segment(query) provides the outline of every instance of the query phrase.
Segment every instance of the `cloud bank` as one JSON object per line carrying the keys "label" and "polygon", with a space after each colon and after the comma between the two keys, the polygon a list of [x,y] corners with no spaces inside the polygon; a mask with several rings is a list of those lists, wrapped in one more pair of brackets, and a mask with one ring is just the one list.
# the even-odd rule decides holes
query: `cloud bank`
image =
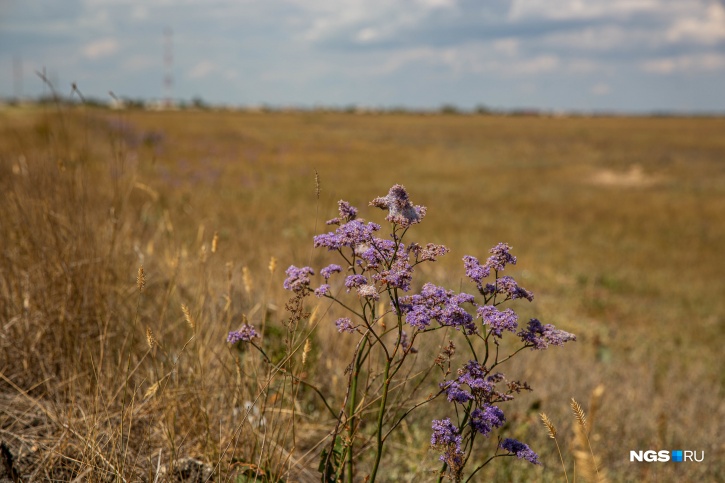
{"label": "cloud bank", "polygon": [[[78,81],[86,93],[101,95],[109,90],[135,97],[157,98],[163,96],[164,54],[163,29],[173,28],[174,96],[181,98],[200,96],[210,101],[239,104],[348,105],[435,107],[448,102],[469,108],[479,104],[511,108],[702,111],[725,110],[721,86],[725,84],[725,2],[713,0],[408,0],[157,0],[70,0],[3,3],[0,19],[0,61],[11,74],[13,59],[22,59],[27,94],[33,92],[31,71],[44,66],[62,82]],[[14,85],[10,74],[0,80],[0,95],[12,95]]]}

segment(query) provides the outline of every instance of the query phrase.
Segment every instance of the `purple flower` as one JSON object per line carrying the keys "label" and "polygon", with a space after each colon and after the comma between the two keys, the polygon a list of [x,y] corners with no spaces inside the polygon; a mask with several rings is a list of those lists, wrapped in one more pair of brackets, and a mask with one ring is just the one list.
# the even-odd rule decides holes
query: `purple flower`
{"label": "purple flower", "polygon": [[555,328],[552,324],[543,325],[539,320],[534,318],[529,321],[526,329],[522,330],[517,334],[525,344],[530,345],[536,350],[541,350],[545,349],[550,345],[560,346],[569,341],[576,341],[576,335]]}
{"label": "purple flower", "polygon": [[422,206],[415,206],[411,203],[407,192],[402,185],[396,184],[389,191],[386,197],[378,197],[371,201],[369,205],[384,209],[388,209],[389,213],[386,219],[392,223],[404,226],[408,226],[415,223],[419,223],[425,215],[427,209]]}
{"label": "purple flower", "polygon": [[463,453],[461,449],[462,438],[457,427],[451,423],[450,418],[441,420],[432,420],[432,427],[433,431],[431,439],[431,445],[436,448],[443,451],[440,460],[448,463],[453,468],[459,467]]}
{"label": "purple flower", "polygon": [[324,284],[319,287],[319,288],[315,289],[314,294],[319,298],[329,294],[330,286],[329,284]]}
{"label": "purple flower", "polygon": [[473,281],[475,282],[479,290],[482,291],[482,280],[490,275],[490,270],[489,266],[480,264],[476,257],[466,255],[463,258],[466,275]]}
{"label": "purple flower", "polygon": [[506,438],[500,445],[501,448],[506,450],[510,453],[515,454],[520,459],[524,459],[535,465],[541,465],[537,454],[531,450],[529,446],[514,439]]}
{"label": "purple flower", "polygon": [[248,324],[244,323],[239,330],[229,332],[227,339],[227,342],[234,344],[240,341],[249,342],[253,339],[259,337],[254,327]]}
{"label": "purple flower", "polygon": [[446,381],[440,384],[440,385],[445,391],[449,402],[456,402],[462,404],[469,401],[473,399],[473,397],[471,393],[461,388],[459,383],[455,381]]}
{"label": "purple flower", "polygon": [[399,244],[398,249],[398,253],[395,252],[396,245],[394,241],[390,240],[373,237],[370,242],[361,244],[355,247],[355,253],[368,263],[368,268],[376,268],[394,259],[403,259],[402,254],[404,254],[404,246]]}
{"label": "purple flower", "polygon": [[355,328],[352,324],[352,321],[348,318],[341,318],[336,320],[335,324],[337,328],[338,332],[343,333],[341,332],[346,332],[351,333],[355,332]]}
{"label": "purple flower", "polygon": [[329,279],[333,273],[340,273],[342,270],[341,266],[340,266],[336,264],[332,264],[320,270],[320,274],[324,277],[325,280],[329,280]]}
{"label": "purple flower", "polygon": [[345,285],[346,288],[349,293],[351,289],[359,287],[368,283],[366,278],[364,276],[358,274],[346,276]]}
{"label": "purple flower", "polygon": [[436,261],[438,257],[444,255],[450,251],[448,248],[443,245],[439,245],[428,243],[425,248],[415,243],[410,246],[409,250],[413,253],[418,262],[429,261]]}
{"label": "purple flower", "polygon": [[517,260],[515,256],[511,255],[509,252],[511,248],[508,244],[503,243],[499,243],[490,250],[491,256],[487,259],[486,266],[497,271],[504,271],[505,265],[510,264],[515,265]]}
{"label": "purple flower", "polygon": [[495,337],[501,338],[504,330],[515,332],[518,325],[517,322],[518,318],[514,311],[510,309],[500,311],[495,307],[491,305],[486,305],[478,307],[477,314],[483,321],[483,324],[490,326]]}
{"label": "purple flower", "polygon": [[354,220],[357,216],[358,210],[354,207],[350,205],[347,201],[341,200],[338,203],[339,218],[334,218],[326,222],[327,225],[339,225],[341,221],[348,222]]}
{"label": "purple flower", "polygon": [[405,291],[410,290],[410,284],[412,280],[412,275],[413,269],[407,261],[399,260],[392,265],[391,270],[386,270],[375,276],[376,279],[383,283],[385,283],[392,287],[399,288]]}
{"label": "purple flower", "polygon": [[298,293],[302,293],[309,289],[310,281],[309,276],[314,275],[314,271],[309,267],[303,267],[299,268],[293,265],[291,265],[285,272],[288,276],[283,283],[283,287],[288,290]]}
{"label": "purple flower", "polygon": [[476,329],[472,316],[460,306],[465,303],[473,303],[474,297],[468,294],[462,293],[454,295],[453,291],[448,291],[431,283],[426,283],[423,287],[420,294],[404,297],[401,301],[401,307],[406,313],[406,322],[412,326],[422,330],[429,326],[432,320],[436,320],[442,325],[451,326],[464,329],[467,334],[475,333]]}
{"label": "purple flower", "polygon": [[504,295],[508,299],[513,299],[524,298],[532,302],[534,296],[532,293],[521,287],[517,283],[511,276],[502,276],[495,281],[495,284],[488,284],[483,288],[482,293],[485,295],[496,293]]}
{"label": "purple flower", "polygon": [[459,383],[468,385],[473,390],[480,394],[487,395],[493,392],[494,388],[493,383],[486,378],[489,371],[483,366],[475,360],[470,360],[464,367],[464,368],[458,371],[459,376],[457,380]]}
{"label": "purple flower", "polygon": [[325,247],[331,250],[338,250],[344,247],[350,247],[354,249],[357,245],[370,243],[373,238],[373,232],[380,230],[380,226],[374,223],[365,223],[361,220],[354,219],[338,227],[334,232],[318,235],[314,237],[314,247]]}
{"label": "purple flower", "polygon": [[484,405],[484,408],[477,408],[472,411],[470,424],[474,429],[485,436],[488,436],[492,429],[501,427],[505,422],[505,417],[503,411],[498,407],[490,405]]}
{"label": "purple flower", "polygon": [[[446,392],[449,402],[463,403],[474,400],[480,405],[489,405],[498,402],[507,401],[514,398],[510,395],[496,391],[495,385],[503,380],[503,375],[499,373],[493,374],[489,374],[489,370],[476,361],[471,359],[463,368],[458,370],[458,377],[452,380],[445,381],[439,385]],[[470,389],[470,392],[462,388],[467,385]]]}

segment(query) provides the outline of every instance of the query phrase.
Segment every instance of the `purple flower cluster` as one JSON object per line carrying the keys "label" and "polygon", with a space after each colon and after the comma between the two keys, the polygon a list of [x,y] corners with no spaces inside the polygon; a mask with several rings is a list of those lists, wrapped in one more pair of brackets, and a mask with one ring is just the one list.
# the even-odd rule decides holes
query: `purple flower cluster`
{"label": "purple flower cluster", "polygon": [[430,261],[436,261],[439,256],[443,256],[450,251],[446,246],[429,243],[424,247],[422,247],[416,243],[412,243],[409,248],[409,251],[414,255],[417,262]]}
{"label": "purple flower cluster", "polygon": [[426,207],[411,204],[407,191],[402,185],[397,184],[390,188],[387,196],[375,198],[370,204],[372,206],[389,210],[389,215],[385,218],[392,223],[405,227],[418,223],[422,220],[426,213]]}
{"label": "purple flower cluster", "polygon": [[346,332],[351,333],[355,332],[355,328],[352,323],[352,321],[348,318],[339,318],[335,323],[335,324],[339,333]]}
{"label": "purple flower cluster", "polygon": [[472,317],[461,305],[467,303],[473,304],[474,296],[463,293],[456,294],[452,291],[446,290],[431,283],[426,283],[423,287],[420,294],[405,297],[401,299],[401,311],[406,314],[406,323],[420,330],[425,330],[434,319],[444,326],[451,326],[459,329],[463,329],[466,334],[472,334],[478,332]]}
{"label": "purple flower cluster", "polygon": [[351,289],[359,287],[368,284],[367,280],[364,276],[359,274],[347,276],[344,284],[347,289],[347,292],[350,292]]}
{"label": "purple flower cluster", "polygon": [[228,332],[227,342],[234,344],[241,341],[244,342],[249,342],[253,339],[259,337],[254,327],[248,324],[244,323],[239,330],[235,331]]}
{"label": "purple flower cluster", "polygon": [[309,289],[310,281],[309,275],[314,275],[313,269],[309,267],[303,267],[299,268],[293,265],[291,265],[285,272],[287,276],[283,284],[285,289],[298,293],[304,293]]}
{"label": "purple flower cluster", "polygon": [[515,332],[518,326],[518,317],[512,309],[507,309],[500,311],[494,306],[490,305],[478,306],[477,314],[482,320],[484,325],[491,327],[492,334],[496,337],[501,338],[504,330]]}
{"label": "purple flower cluster", "polygon": [[492,270],[497,273],[504,270],[507,264],[516,265],[516,257],[510,254],[511,247],[504,243],[499,243],[490,250],[491,255],[482,266],[476,257],[467,255],[463,257],[465,273],[476,285],[479,291],[482,295],[489,296],[496,294],[500,294],[504,296],[506,300],[522,298],[533,301],[533,294],[518,285],[512,277],[508,276],[497,277],[495,284],[488,283],[484,285],[483,280],[489,276]]}
{"label": "purple flower cluster", "polygon": [[535,465],[541,465],[537,454],[531,450],[529,446],[514,439],[510,438],[506,438],[500,445],[501,448],[515,455],[520,459],[524,459]]}
{"label": "purple flower cluster", "polygon": [[[462,404],[472,400],[477,402],[478,405],[482,405],[511,400],[513,396],[496,391],[496,384],[504,379],[501,373],[489,374],[489,370],[476,361],[471,359],[463,368],[458,370],[458,378],[446,381],[440,384],[447,396],[449,402],[453,402]],[[469,390],[464,389],[463,386],[468,386]]]}
{"label": "purple flower cluster", "polygon": [[331,264],[326,267],[320,270],[320,274],[321,274],[327,282],[333,273],[339,273],[342,271],[342,267],[339,265],[335,264]]}
{"label": "purple flower cluster", "polygon": [[481,291],[482,294],[487,295],[499,294],[504,296],[505,300],[522,299],[526,299],[532,302],[534,295],[522,287],[521,288],[511,276],[502,276],[496,280],[494,284],[487,284]]}
{"label": "purple flower cluster", "polygon": [[500,428],[505,422],[505,417],[503,411],[498,407],[490,405],[485,405],[481,408],[477,408],[472,411],[470,423],[474,430],[486,436],[491,432],[493,428]]}
{"label": "purple flower cluster", "polygon": [[323,284],[318,288],[314,290],[314,294],[319,298],[323,297],[324,296],[329,295],[330,288],[330,284]]}
{"label": "purple flower cluster", "polygon": [[517,334],[525,344],[532,346],[536,350],[541,350],[546,349],[549,345],[560,346],[567,342],[577,340],[575,335],[562,330],[556,329],[552,324],[543,324],[536,318],[530,320],[526,329],[522,330]]}
{"label": "purple flower cluster", "polygon": [[[310,288],[313,268],[289,266],[283,287],[298,294],[332,298],[330,280],[333,274],[345,272],[344,285],[348,293],[355,289],[363,308],[361,318],[374,313],[375,302],[388,293],[395,313],[414,329],[412,337],[402,330],[397,343],[403,352],[395,351],[403,361],[407,354],[417,352],[412,343],[419,331],[430,330],[433,323],[463,331],[472,345],[474,339],[486,346],[485,366],[476,360],[470,360],[453,376],[440,384],[441,391],[455,407],[457,415],[466,414],[466,419],[454,425],[449,418],[432,421],[431,445],[442,453],[440,459],[446,463],[454,480],[461,477],[468,452],[473,450],[473,435],[477,433],[487,436],[505,424],[507,418],[497,404],[510,400],[523,389],[530,389],[526,383],[505,381],[503,374],[491,372],[501,361],[498,356],[498,341],[506,331],[516,334],[527,348],[542,349],[576,339],[574,335],[532,318],[525,329],[519,329],[517,313],[508,308],[501,310],[496,307],[501,303],[518,299],[533,300],[533,294],[520,286],[512,277],[499,274],[508,267],[517,263],[509,245],[500,242],[490,250],[490,255],[483,264],[475,257],[467,255],[463,258],[465,273],[475,284],[484,301],[482,305],[477,304],[473,295],[457,292],[426,282],[418,293],[402,296],[401,292],[409,292],[413,284],[414,270],[418,263],[434,261],[450,251],[447,247],[430,243],[424,246],[414,243],[404,244],[402,238],[410,226],[422,222],[427,208],[412,203],[404,186],[395,184],[385,196],[375,198],[369,205],[387,210],[386,220],[393,224],[391,236],[384,238],[378,237],[381,226],[358,218],[358,210],[342,199],[338,204],[339,216],[328,221],[327,225],[336,225],[334,231],[314,236],[314,246],[340,252],[345,261],[344,265],[331,264],[319,270],[324,282],[316,289]],[[528,446],[513,439],[505,439],[499,446],[510,454],[539,465],[538,457]],[[253,327],[246,324],[238,331],[229,333],[229,342],[250,341],[257,336]],[[354,333],[363,326],[354,325],[350,318],[344,317],[334,321],[338,332]],[[497,346],[495,358],[489,359],[489,342]],[[451,341],[447,362],[449,372],[453,345]],[[481,319],[483,330],[475,324],[475,319]],[[493,275],[495,279],[488,283],[484,280]]]}
{"label": "purple flower cluster", "polygon": [[491,256],[487,260],[486,265],[492,269],[498,271],[503,271],[507,264],[515,265],[517,261],[516,257],[510,254],[511,247],[505,243],[498,243],[496,246],[490,249]]}
{"label": "purple flower cluster", "polygon": [[380,225],[371,222],[366,224],[363,220],[355,219],[339,226],[334,232],[318,235],[314,237],[314,247],[325,247],[331,250],[339,250],[344,247],[349,247],[354,249],[361,244],[370,244],[374,238],[373,233],[380,230]]}
{"label": "purple flower cluster", "polygon": [[410,285],[412,278],[413,269],[406,259],[399,259],[394,262],[389,270],[384,270],[378,274],[374,275],[374,279],[395,288],[399,288],[405,291],[410,290]]}
{"label": "purple flower cluster", "polygon": [[486,265],[481,265],[477,258],[472,256],[467,255],[463,257],[465,273],[471,280],[475,282],[479,291],[483,291],[482,281],[490,275],[490,268]]}
{"label": "purple flower cluster", "polygon": [[348,222],[356,219],[358,211],[355,207],[351,206],[347,201],[341,200],[338,203],[339,217],[334,218],[326,222],[327,225],[339,225],[343,222]]}
{"label": "purple flower cluster", "polygon": [[463,453],[461,449],[462,437],[458,428],[448,418],[441,420],[433,420],[432,425],[433,433],[431,439],[431,445],[435,448],[440,450],[444,453],[440,456],[440,460],[448,463],[451,467],[459,466],[462,459]]}

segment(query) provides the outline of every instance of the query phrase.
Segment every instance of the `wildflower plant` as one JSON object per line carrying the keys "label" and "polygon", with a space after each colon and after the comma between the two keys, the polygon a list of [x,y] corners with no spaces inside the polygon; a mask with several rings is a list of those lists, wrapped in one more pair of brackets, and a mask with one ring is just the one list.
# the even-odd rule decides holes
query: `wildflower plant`
{"label": "wildflower plant", "polygon": [[[573,340],[576,336],[534,319],[520,325],[516,312],[500,305],[513,301],[533,301],[533,294],[502,273],[517,261],[508,244],[500,243],[490,250],[490,256],[482,263],[474,256],[463,257],[463,269],[477,295],[452,291],[429,282],[416,281],[421,291],[413,293],[417,265],[433,262],[450,251],[443,245],[409,243],[406,238],[410,228],[424,220],[427,208],[413,204],[403,185],[394,185],[386,196],[375,198],[369,205],[389,211],[386,217],[391,232],[386,237],[381,225],[358,218],[358,209],[343,201],[338,202],[339,216],[326,222],[335,230],[314,237],[314,246],[338,254],[340,261],[320,269],[321,283],[312,283],[316,276],[314,268],[289,266],[283,288],[293,292],[297,300],[310,296],[328,299],[346,311],[346,317],[337,318],[334,324],[341,337],[356,337],[356,343],[347,371],[347,391],[339,412],[334,412],[320,391],[315,389],[336,418],[336,425],[321,456],[320,468],[323,482],[351,481],[365,470],[368,481],[374,482],[379,474],[386,441],[412,412],[436,399],[447,399],[449,409],[431,424],[431,447],[440,454],[441,466],[437,473],[438,482],[447,477],[457,482],[469,479],[495,458],[513,456],[536,465],[540,464],[537,454],[524,443],[498,435],[497,450],[485,460],[473,454],[477,438],[489,438],[503,427],[506,417],[502,406],[523,391],[532,390],[527,383],[508,379],[499,368],[524,349],[541,350]],[[457,332],[468,361],[452,374],[451,367],[456,345],[450,340],[429,369],[410,376],[418,340],[440,330]],[[253,327],[246,325],[228,336],[230,343],[248,343],[261,350],[253,341],[258,335]],[[434,391],[424,398],[414,401],[416,391],[433,377],[435,367],[442,369],[442,379],[431,383]],[[504,336],[519,339],[518,347],[506,355],[499,353]],[[406,390],[406,383],[414,379],[412,395],[393,398],[393,392]],[[369,363],[372,358],[379,363],[379,369]],[[394,324],[386,324],[384,319],[392,319]]]}

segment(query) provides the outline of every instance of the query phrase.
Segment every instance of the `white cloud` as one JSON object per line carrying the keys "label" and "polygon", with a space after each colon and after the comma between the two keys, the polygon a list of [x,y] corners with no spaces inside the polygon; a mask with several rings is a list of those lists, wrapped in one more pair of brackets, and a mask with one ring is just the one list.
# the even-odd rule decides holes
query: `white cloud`
{"label": "white cloud", "polygon": [[376,29],[368,27],[363,29],[358,32],[355,38],[359,43],[366,43],[371,42],[377,40],[380,36],[379,32]]}
{"label": "white cloud", "polygon": [[188,77],[194,79],[201,79],[206,77],[210,74],[216,69],[216,65],[213,62],[206,60],[199,62],[190,69],[188,73]]}
{"label": "white cloud", "polygon": [[668,40],[675,42],[682,40],[691,40],[699,43],[711,45],[725,39],[725,7],[718,3],[712,3],[703,11],[693,12],[693,14],[685,18],[678,18],[668,31],[666,35]]}
{"label": "white cloud", "polygon": [[119,48],[119,44],[117,40],[112,38],[106,38],[93,41],[83,46],[82,52],[85,57],[92,60],[110,56],[117,52]]}
{"label": "white cloud", "polygon": [[588,19],[607,17],[621,17],[643,12],[653,12],[661,8],[663,2],[656,0],[609,0],[605,1],[569,0],[514,0],[509,13],[509,19],[516,19],[533,18],[563,20]]}
{"label": "white cloud", "polygon": [[661,74],[668,74],[678,72],[699,72],[725,70],[725,55],[710,53],[706,54],[683,55],[683,56],[663,58],[646,61],[641,64],[641,68],[646,72]]}
{"label": "white cloud", "polygon": [[520,41],[514,38],[506,38],[494,41],[493,46],[494,50],[503,54],[510,56],[516,55],[518,52]]}
{"label": "white cloud", "polygon": [[610,93],[611,89],[609,85],[605,83],[598,83],[591,87],[590,92],[595,95],[600,96],[606,95]]}

